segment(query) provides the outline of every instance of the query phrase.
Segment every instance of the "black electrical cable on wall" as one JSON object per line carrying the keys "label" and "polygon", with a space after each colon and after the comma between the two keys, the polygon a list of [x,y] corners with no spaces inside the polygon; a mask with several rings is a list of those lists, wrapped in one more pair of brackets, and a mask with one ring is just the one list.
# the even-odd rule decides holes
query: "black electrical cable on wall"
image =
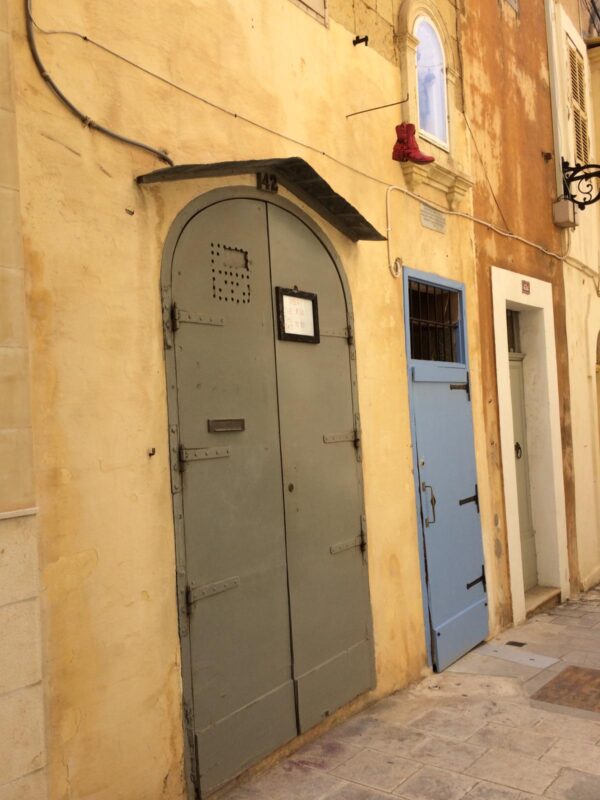
{"label": "black electrical cable on wall", "polygon": [[37,48],[34,32],[34,23],[31,6],[31,0],[25,0],[25,13],[27,38],[30,51],[39,73],[43,79],[57,97],[85,126],[97,131],[113,139],[145,151],[154,155],[164,162],[173,167],[174,161],[163,151],[117,133],[96,122],[79,110],[64,94],[47,71],[42,61]]}

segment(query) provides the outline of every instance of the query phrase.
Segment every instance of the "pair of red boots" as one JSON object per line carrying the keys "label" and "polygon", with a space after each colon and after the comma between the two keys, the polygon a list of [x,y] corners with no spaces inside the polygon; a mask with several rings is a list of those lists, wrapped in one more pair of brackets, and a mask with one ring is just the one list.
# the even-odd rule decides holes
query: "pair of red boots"
{"label": "pair of red boots", "polygon": [[420,164],[426,164],[435,161],[434,157],[425,154],[420,151],[415,134],[415,125],[410,123],[402,123],[396,127],[397,142],[395,143],[392,156],[393,160],[403,162],[410,161]]}

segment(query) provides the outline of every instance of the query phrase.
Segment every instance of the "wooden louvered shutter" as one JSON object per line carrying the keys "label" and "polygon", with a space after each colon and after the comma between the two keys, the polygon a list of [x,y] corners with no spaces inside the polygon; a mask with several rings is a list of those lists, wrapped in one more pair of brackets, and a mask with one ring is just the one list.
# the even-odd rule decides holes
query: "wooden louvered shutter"
{"label": "wooden louvered shutter", "polygon": [[575,159],[577,163],[585,164],[589,162],[589,141],[586,96],[585,67],[583,59],[578,50],[569,42],[568,46],[569,54],[569,65],[571,109],[573,124],[575,151]]}

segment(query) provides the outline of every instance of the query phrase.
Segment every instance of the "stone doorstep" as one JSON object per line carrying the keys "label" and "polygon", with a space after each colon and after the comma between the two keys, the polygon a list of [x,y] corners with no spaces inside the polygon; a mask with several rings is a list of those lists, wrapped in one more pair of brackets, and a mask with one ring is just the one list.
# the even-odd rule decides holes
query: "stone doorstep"
{"label": "stone doorstep", "polygon": [[543,612],[558,605],[560,601],[561,592],[559,588],[537,586],[526,592],[525,596],[526,614],[526,618],[530,618],[536,614]]}

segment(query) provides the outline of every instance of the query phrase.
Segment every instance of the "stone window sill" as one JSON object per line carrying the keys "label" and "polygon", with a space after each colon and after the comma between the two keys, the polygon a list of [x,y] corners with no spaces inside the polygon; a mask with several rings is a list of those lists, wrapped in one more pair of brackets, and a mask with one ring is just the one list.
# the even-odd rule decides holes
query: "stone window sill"
{"label": "stone window sill", "polygon": [[446,204],[450,210],[457,210],[467,193],[472,188],[474,181],[466,174],[436,161],[430,164],[423,165],[410,162],[400,162],[402,170],[408,189],[416,193],[423,185],[432,188],[440,194],[440,205]]}

